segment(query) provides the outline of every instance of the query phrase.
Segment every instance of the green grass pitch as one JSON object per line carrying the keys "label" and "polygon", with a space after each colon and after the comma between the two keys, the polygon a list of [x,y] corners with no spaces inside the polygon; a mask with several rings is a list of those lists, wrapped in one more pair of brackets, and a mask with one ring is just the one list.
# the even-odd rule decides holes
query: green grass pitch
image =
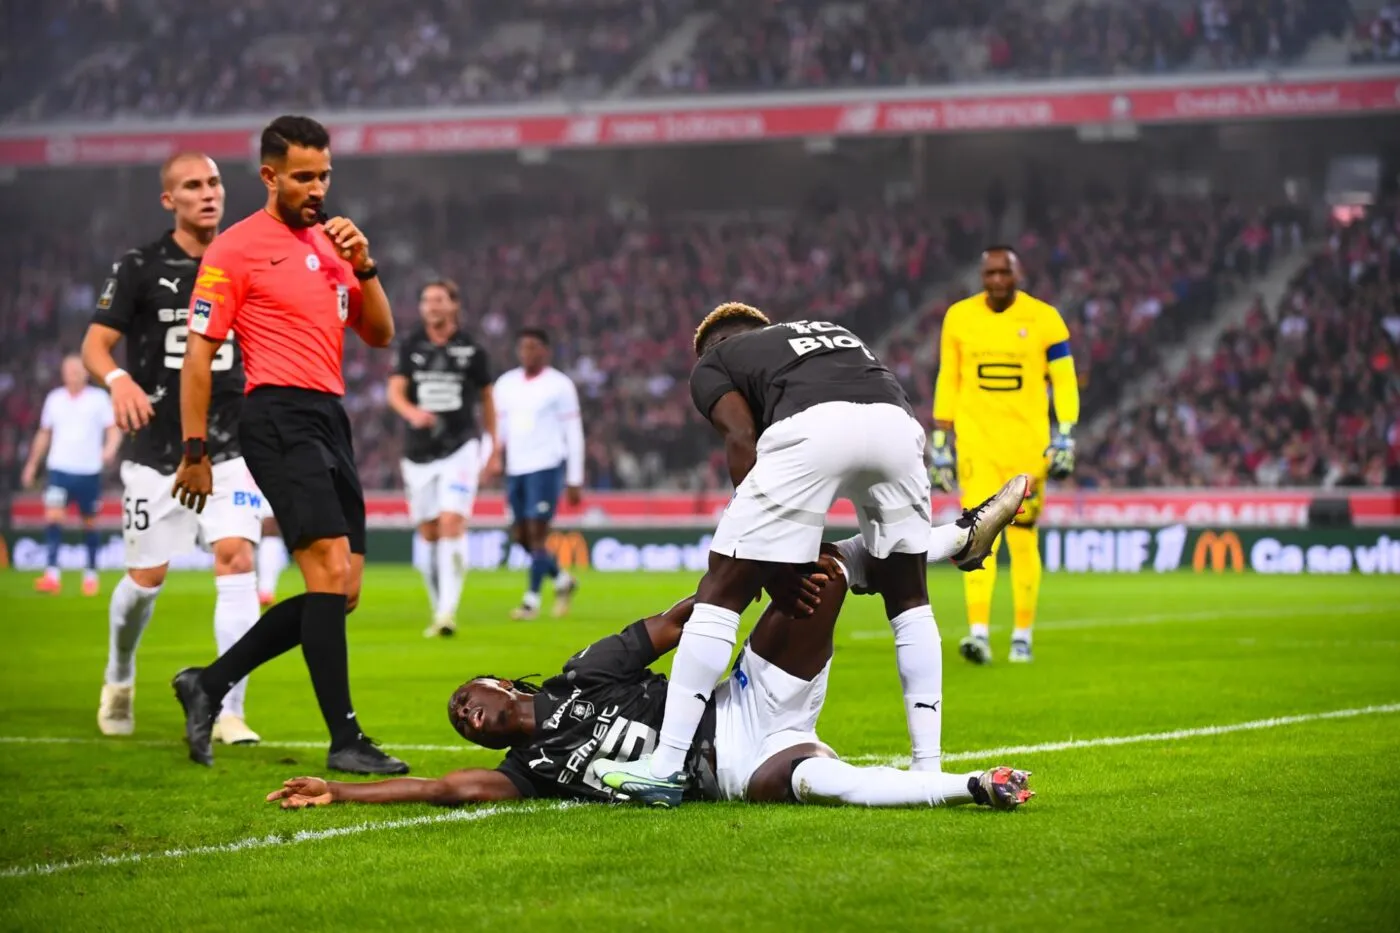
{"label": "green grass pitch", "polygon": [[[945,653],[945,749],[951,753],[1072,742],[1069,747],[979,755],[947,765],[968,770],[1005,762],[1033,770],[1038,797],[1015,814],[968,808],[914,812],[696,804],[668,814],[605,806],[508,805],[475,811],[361,806],[284,813],[261,799],[287,776],[324,772],[323,730],[299,653],[285,656],[253,677],[248,720],[266,739],[260,748],[219,749],[213,770],[188,764],[168,680],[176,669],[212,656],[212,585],[205,575],[173,575],[139,653],[136,736],[104,741],[94,722],[107,641],[106,600],[75,595],[38,597],[25,574],[0,574],[4,642],[0,667],[0,930],[80,930],[787,929],[1395,929],[1400,923],[1400,585],[1380,578],[1279,578],[1238,575],[1047,576],[1033,666],[1007,665],[1008,579],[999,586],[994,666],[970,669],[953,652],[964,629],[960,578],[940,569],[930,577]],[[573,619],[522,624],[505,620],[524,580],[518,573],[470,575],[455,641],[425,641],[426,601],[410,568],[372,569],[361,608],[351,619],[352,686],[362,724],[422,775],[495,762],[498,754],[463,746],[446,724],[446,697],[467,675],[550,673],[581,645],[690,592],[693,575],[585,575]],[[851,598],[842,621],[822,736],[842,753],[871,763],[908,752],[892,645],[877,602]],[[1120,745],[1084,740],[1177,733]]]}

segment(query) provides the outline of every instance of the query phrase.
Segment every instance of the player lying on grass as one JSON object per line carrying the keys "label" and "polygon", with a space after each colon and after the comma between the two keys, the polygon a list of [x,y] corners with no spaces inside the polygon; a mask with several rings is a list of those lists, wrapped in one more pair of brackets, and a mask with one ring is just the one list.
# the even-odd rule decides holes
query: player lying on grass
{"label": "player lying on grass", "polygon": [[[816,603],[814,614],[800,619],[772,604],[764,610],[729,677],[714,691],[686,765],[690,799],[843,804],[886,807],[975,803],[1010,810],[1029,799],[1028,773],[1007,767],[961,774],[856,766],[841,760],[814,732],[826,693],[833,651],[833,630],[848,587],[847,565],[836,554],[853,560],[851,577],[859,576],[863,547],[859,537],[824,547],[818,571],[805,579],[804,590],[782,601]],[[583,649],[541,686],[489,676],[476,677],[459,687],[449,702],[449,719],[462,737],[481,746],[510,750],[497,769],[462,769],[437,779],[402,778],[366,783],[329,782],[315,777],[293,778],[266,798],[290,809],[338,802],[459,804],[539,797],[607,801],[622,796],[604,786],[590,770],[595,758],[634,760],[653,749],[665,707],[668,681],[647,666],[675,648],[694,605],[693,597]],[[1017,477],[999,495],[964,515],[961,557],[985,551],[1017,511],[1026,487],[1024,477]]]}

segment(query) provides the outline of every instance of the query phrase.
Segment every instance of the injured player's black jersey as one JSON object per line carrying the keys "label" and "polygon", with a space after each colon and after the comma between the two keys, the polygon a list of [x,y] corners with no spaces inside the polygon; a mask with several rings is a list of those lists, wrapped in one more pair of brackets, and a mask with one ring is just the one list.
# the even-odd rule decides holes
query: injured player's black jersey
{"label": "injured player's black jersey", "polygon": [[[596,758],[632,761],[653,752],[664,715],[667,678],[647,668],[658,657],[642,621],[586,647],[567,662],[562,673],[545,681],[535,700],[536,730],[531,743],[512,749],[497,769],[509,777],[523,796],[607,801],[613,793],[589,774],[588,766]],[[686,764],[692,779],[687,795],[706,796],[705,781],[695,780],[702,747],[712,744],[715,730],[714,698],[710,699]]]}
{"label": "injured player's black jersey", "polygon": [[[200,261],[188,255],[168,232],[158,240],[127,252],[115,263],[101,290],[92,321],[119,331],[126,341],[127,372],[147,395],[155,412],[150,424],[126,440],[122,457],[166,474],[175,472],[181,461],[183,443],[180,407],[180,378],[188,337],[187,316]],[[241,353],[232,333],[213,357],[211,368],[211,393],[208,417],[208,441],[211,460],[216,464],[240,456],[237,427],[243,404],[245,381]]]}
{"label": "injured player's black jersey", "polygon": [[408,334],[399,349],[394,373],[407,378],[407,400],[438,418],[431,428],[408,428],[404,448],[404,457],[414,463],[428,463],[448,457],[479,434],[475,406],[482,389],[491,385],[493,377],[486,352],[465,331],[457,330],[446,344],[439,346],[429,338],[424,328],[420,327]]}
{"label": "injured player's black jersey", "polygon": [[841,325],[822,321],[794,321],[734,335],[709,348],[697,363],[690,377],[691,398],[702,415],[708,419],[717,401],[728,392],[738,391],[750,405],[759,435],[775,422],[824,402],[891,403],[914,415],[905,392],[895,377],[858,338]]}

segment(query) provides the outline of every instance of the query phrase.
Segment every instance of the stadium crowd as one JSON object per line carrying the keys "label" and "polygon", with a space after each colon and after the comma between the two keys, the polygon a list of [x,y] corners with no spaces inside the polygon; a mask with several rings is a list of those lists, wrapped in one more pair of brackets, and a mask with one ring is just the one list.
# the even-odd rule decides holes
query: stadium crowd
{"label": "stadium crowd", "polygon": [[1334,225],[1325,248],[1310,259],[1274,309],[1257,302],[1241,327],[1228,329],[1211,353],[1192,361],[1174,381],[1153,394],[1152,400],[1113,417],[1085,446],[1094,451],[1078,479],[1090,485],[1135,486],[1274,485],[1293,486],[1400,486],[1400,208],[1392,204],[1349,226]]}
{"label": "stadium crowd", "polygon": [[[988,234],[981,211],[944,214],[921,204],[819,213],[624,215],[550,198],[551,210],[473,232],[471,223],[434,233],[435,250],[423,238],[422,205],[389,201],[371,216],[402,328],[413,322],[416,286],[438,274],[460,283],[466,320],[500,370],[512,365],[514,329],[526,322],[543,325],[553,336],[556,361],[579,385],[587,431],[587,475],[591,488],[721,487],[723,471],[707,430],[692,410],[686,385],[693,325],[718,296],[747,300],[783,319],[822,317],[843,320],[871,341],[911,314],[923,314],[912,336],[890,345],[885,358],[926,413],[935,369],[924,349],[936,345],[938,320],[957,294],[930,296],[930,288],[972,258]],[[1258,308],[1243,330],[1230,332],[1213,358],[1192,365],[1159,403],[1127,413],[1085,441],[1077,481],[1089,485],[1393,483],[1400,465],[1400,377],[1398,371],[1400,234],[1390,216],[1333,232],[1330,248],[1311,262],[1276,315]],[[1159,364],[1162,350],[1270,263],[1275,252],[1299,247],[1305,235],[1300,219],[1285,211],[1249,210],[1228,201],[1150,198],[1135,202],[1109,200],[1037,215],[1015,243],[1026,265],[1026,289],[1058,305],[1069,323],[1088,413],[1109,408],[1125,382]],[[102,268],[119,250],[110,237],[10,234],[4,246],[13,287],[0,296],[0,338],[7,350],[0,365],[0,461],[11,484],[34,429],[40,404],[63,349],[77,346],[96,284],[74,270]],[[393,356],[348,342],[346,373],[361,469],[367,488],[397,488],[401,425],[385,404],[384,387]]]}
{"label": "stadium crowd", "polygon": [[[1053,6],[1021,0],[866,0],[862,3],[830,3],[823,0],[528,0],[504,5],[482,0],[423,0],[408,14],[389,0],[320,0],[291,4],[249,0],[208,8],[166,0],[60,0],[43,4],[7,4],[0,18],[6,28],[0,105],[8,120],[158,118],[289,109],[458,106],[550,96],[595,97],[613,87],[692,12],[712,16],[691,47],[640,79],[640,91],[671,92],[979,81],[1005,77],[1066,77],[1289,63],[1323,32],[1341,36],[1352,21],[1349,0],[1169,0],[1081,2]],[[1371,26],[1373,37],[1357,59],[1393,58],[1397,43],[1392,3]]]}

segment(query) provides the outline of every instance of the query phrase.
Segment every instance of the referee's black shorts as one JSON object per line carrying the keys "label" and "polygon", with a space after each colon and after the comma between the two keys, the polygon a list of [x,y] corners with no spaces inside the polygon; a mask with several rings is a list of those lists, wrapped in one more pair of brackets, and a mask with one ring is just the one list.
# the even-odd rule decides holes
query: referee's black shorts
{"label": "referee's black shorts", "polygon": [[239,439],[244,459],[259,489],[269,502],[283,538],[290,550],[302,549],[317,539],[348,537],[352,553],[365,554],[366,537],[366,511],[364,494],[355,466],[350,424],[339,396],[301,388],[277,386],[259,386],[246,397],[239,424]]}

